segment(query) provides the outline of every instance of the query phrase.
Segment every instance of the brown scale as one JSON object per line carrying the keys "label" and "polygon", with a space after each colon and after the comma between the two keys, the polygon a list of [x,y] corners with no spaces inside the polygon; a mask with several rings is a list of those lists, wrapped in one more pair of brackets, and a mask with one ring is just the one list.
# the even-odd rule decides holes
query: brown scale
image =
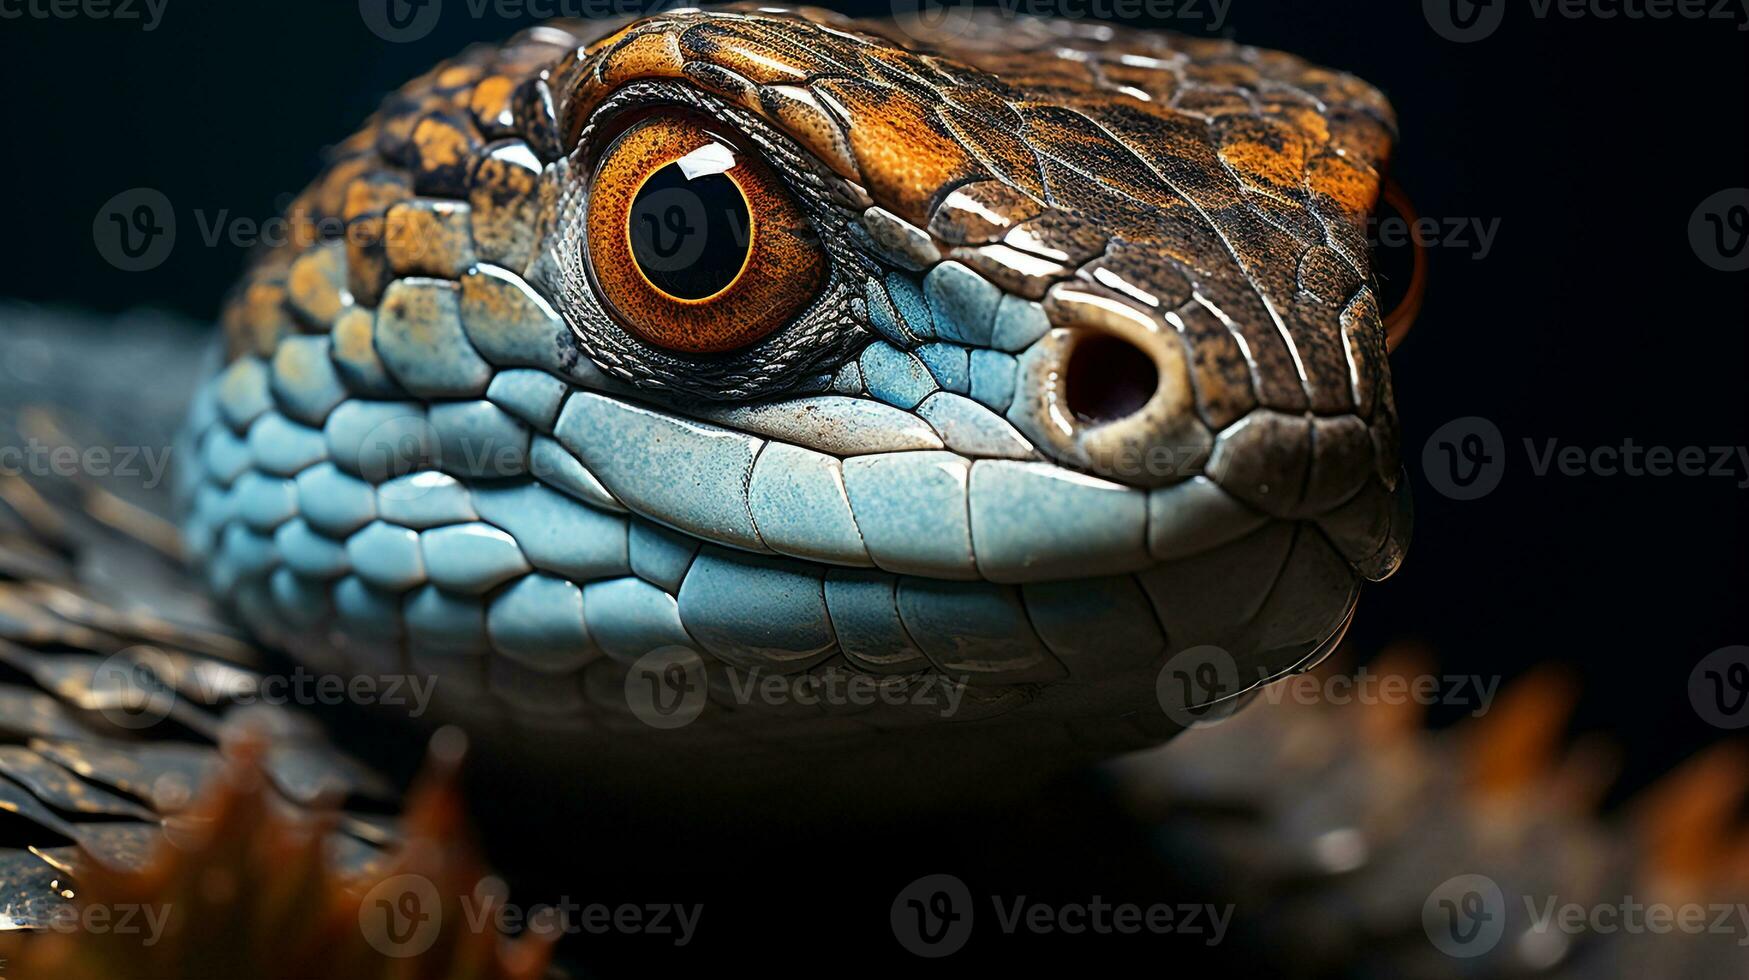
{"label": "brown scale", "polygon": [[538,222],[539,187],[540,181],[539,161],[519,142],[503,140],[481,148],[472,172],[469,195],[474,243],[482,258],[520,271],[532,261],[535,244],[533,230]]}
{"label": "brown scale", "polygon": [[416,192],[429,196],[458,197],[465,195],[470,158],[483,141],[467,115],[454,110],[442,110],[422,116],[415,124],[412,133],[412,165]]}
{"label": "brown scale", "polygon": [[1197,355],[1193,360],[1194,382],[1198,400],[1199,415],[1212,430],[1219,431],[1249,413],[1256,405],[1251,376],[1251,366],[1231,331],[1207,308],[1193,301],[1187,301],[1176,309],[1182,335]]}
{"label": "brown scale", "polygon": [[1038,201],[1017,188],[996,180],[986,180],[956,187],[935,211],[928,229],[935,238],[951,244],[990,244],[1001,240],[1010,228],[1039,214],[1042,206]]}
{"label": "brown scale", "polygon": [[937,109],[938,118],[958,142],[976,147],[976,157],[990,173],[1037,203],[1045,203],[1049,197],[1037,150],[1019,135],[1023,124],[1015,108],[985,93],[971,93],[946,103]]}
{"label": "brown scale", "polygon": [[331,246],[307,250],[291,263],[288,278],[288,303],[307,329],[317,332],[327,332],[344,308],[345,272],[343,265],[344,253]]}

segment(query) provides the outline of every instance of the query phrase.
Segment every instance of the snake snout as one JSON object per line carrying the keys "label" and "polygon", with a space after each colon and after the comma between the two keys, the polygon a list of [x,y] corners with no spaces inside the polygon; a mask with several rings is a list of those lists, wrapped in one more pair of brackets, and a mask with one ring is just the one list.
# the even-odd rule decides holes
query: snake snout
{"label": "snake snout", "polygon": [[1154,488],[1179,482],[1200,473],[1212,448],[1214,438],[1197,415],[1183,341],[1158,316],[1111,295],[1078,286],[1060,286],[1052,290],[1044,304],[1054,327],[1021,357],[1016,399],[1009,413],[1010,420],[1057,461],[1129,485]]}

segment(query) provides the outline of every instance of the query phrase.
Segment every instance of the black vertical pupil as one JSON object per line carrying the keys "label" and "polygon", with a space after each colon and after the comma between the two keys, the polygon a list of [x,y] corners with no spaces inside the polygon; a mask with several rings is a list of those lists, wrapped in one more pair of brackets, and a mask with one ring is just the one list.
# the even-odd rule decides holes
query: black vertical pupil
{"label": "black vertical pupil", "polygon": [[721,172],[688,179],[678,163],[669,164],[651,176],[636,193],[628,218],[632,256],[649,282],[672,297],[694,300],[711,296],[730,284],[742,268],[750,246],[749,208],[737,184]]}

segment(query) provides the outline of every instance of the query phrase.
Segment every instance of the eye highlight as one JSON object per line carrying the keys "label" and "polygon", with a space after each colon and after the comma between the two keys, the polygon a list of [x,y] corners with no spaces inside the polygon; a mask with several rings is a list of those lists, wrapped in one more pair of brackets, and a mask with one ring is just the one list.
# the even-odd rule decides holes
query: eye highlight
{"label": "eye highlight", "polygon": [[623,130],[600,157],[590,187],[586,233],[590,270],[609,311],[635,337],[659,348],[685,354],[723,353],[750,345],[793,320],[819,292],[828,272],[828,259],[811,224],[771,168],[725,128],[689,114],[648,115]]}

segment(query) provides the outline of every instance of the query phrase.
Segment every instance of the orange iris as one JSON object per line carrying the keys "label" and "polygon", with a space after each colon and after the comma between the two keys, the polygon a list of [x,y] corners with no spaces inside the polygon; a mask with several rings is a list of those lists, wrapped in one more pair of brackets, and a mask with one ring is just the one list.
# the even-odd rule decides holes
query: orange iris
{"label": "orange iris", "polygon": [[593,275],[607,306],[628,331],[645,342],[672,352],[699,354],[727,352],[755,343],[792,320],[817,294],[826,277],[827,259],[813,228],[770,167],[720,126],[688,115],[666,114],[644,117],[624,130],[601,157],[589,190],[587,240]]}

